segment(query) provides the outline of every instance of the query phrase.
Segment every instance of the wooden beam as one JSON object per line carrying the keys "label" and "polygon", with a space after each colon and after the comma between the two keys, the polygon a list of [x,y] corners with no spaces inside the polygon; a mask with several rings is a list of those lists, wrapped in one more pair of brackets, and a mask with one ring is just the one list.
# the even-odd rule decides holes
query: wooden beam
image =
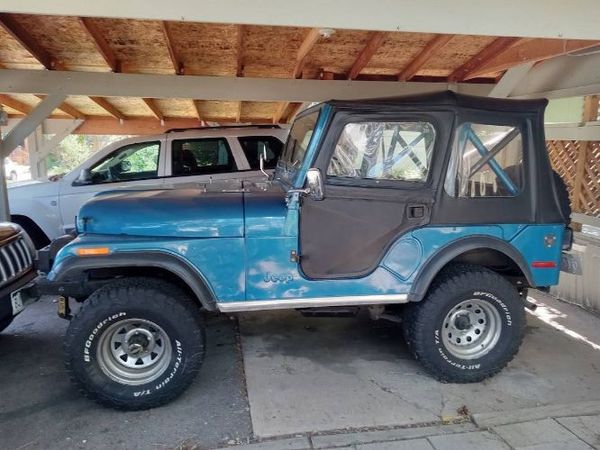
{"label": "wooden beam", "polygon": [[[443,80],[437,81],[397,83],[386,81],[331,80],[270,78],[199,76],[194,75],[180,76],[165,74],[138,74],[99,72],[53,71],[0,69],[0,92],[5,94],[18,93],[48,94],[55,93],[67,93],[72,96],[120,97],[197,99],[222,101],[295,102],[314,102],[330,100],[331,98],[345,99],[369,98],[405,95],[441,91],[451,87],[459,93],[486,96],[490,91],[493,85],[478,83],[461,83],[451,86]],[[567,58],[577,60],[581,58]]]}
{"label": "wooden beam", "polygon": [[142,99],[147,106],[158,120],[164,120],[164,116],[161,111],[154,98],[142,98]]}
{"label": "wooden beam", "polygon": [[240,100],[237,104],[236,114],[235,118],[235,122],[238,123],[240,122],[242,111],[243,102],[241,101]]}
{"label": "wooden beam", "polygon": [[[72,117],[78,119],[84,119],[86,118],[85,114],[84,114],[72,106],[64,102],[56,109],[58,109],[62,111]],[[47,96],[44,95],[34,95],[38,98],[42,100]]]}
{"label": "wooden beam", "polygon": [[348,77],[346,77],[350,80],[355,79],[358,75],[363,69],[370,61],[373,56],[382,44],[386,36],[386,32],[372,32],[370,36],[369,40],[365,47],[361,51],[349,72]]}
{"label": "wooden beam", "polygon": [[289,102],[280,102],[277,106],[275,113],[272,120],[273,124],[277,124],[280,123],[284,113],[287,108],[289,104]]}
{"label": "wooden beam", "polygon": [[79,22],[83,28],[91,38],[96,48],[112,71],[117,72],[121,72],[121,63],[102,35],[98,27],[91,18],[79,17]]}
{"label": "wooden beam", "polygon": [[117,119],[121,120],[125,120],[127,117],[122,113],[113,105],[106,100],[105,98],[101,97],[93,96],[88,97],[99,106],[102,108],[112,116]]}
{"label": "wooden beam", "polygon": [[508,37],[501,37],[496,39],[474,56],[462,65],[455,69],[448,77],[450,82],[459,82],[464,80],[469,77],[469,74],[474,73],[480,68],[488,64],[491,60],[505,52],[511,47],[520,41],[520,38]]}
{"label": "wooden beam", "polygon": [[174,68],[175,74],[180,75],[184,75],[184,65],[173,44],[172,36],[170,32],[169,25],[167,21],[162,21],[161,23],[166,45],[169,53],[170,58]]}
{"label": "wooden beam", "polygon": [[300,78],[305,64],[307,55],[318,41],[321,36],[318,28],[311,28],[308,32],[298,50],[296,57],[296,63],[293,71],[292,78]]}
{"label": "wooden beam", "polygon": [[243,77],[244,65],[244,39],[245,27],[242,25],[237,25],[237,60],[236,77]]}
{"label": "wooden beam", "polygon": [[[585,206],[582,201],[582,191],[585,187],[585,172],[588,161],[588,154],[590,147],[590,141],[579,141],[580,148],[578,157],[576,162],[576,166],[574,182],[574,188],[572,200],[573,204],[572,207],[575,212],[584,212]],[[598,113],[600,96],[595,95],[585,97],[582,118],[583,123],[596,121],[598,117]]]}
{"label": "wooden beam", "polygon": [[193,100],[193,104],[196,112],[197,118],[198,121],[202,122],[203,120],[201,109],[201,107],[200,100]]}
{"label": "wooden beam", "polygon": [[429,41],[418,55],[398,74],[398,81],[408,81],[424,66],[435,53],[449,42],[455,35],[439,34]]}
{"label": "wooden beam", "polygon": [[523,39],[495,57],[490,59],[484,64],[466,74],[464,79],[469,79],[506,70],[514,66],[529,62],[541,61],[574,52],[600,46],[600,41],[549,39]]}
{"label": "wooden beam", "polygon": [[303,104],[302,102],[297,102],[299,103],[292,103],[292,106],[290,111],[287,117],[286,118],[286,123],[291,123],[299,111]]}
{"label": "wooden beam", "polygon": [[7,95],[0,94],[0,104],[4,105],[8,107],[26,115],[30,113],[33,108],[32,107],[13,98]]}
{"label": "wooden beam", "polygon": [[48,70],[53,70],[57,68],[57,63],[55,59],[30,36],[30,35],[10,14],[0,13],[0,25],[23,47]]}

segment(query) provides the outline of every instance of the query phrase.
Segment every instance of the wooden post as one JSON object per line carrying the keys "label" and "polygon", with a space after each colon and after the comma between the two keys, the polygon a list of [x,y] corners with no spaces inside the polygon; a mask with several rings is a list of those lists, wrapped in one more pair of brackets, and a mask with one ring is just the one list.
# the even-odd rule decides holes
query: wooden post
{"label": "wooden post", "polygon": [[[585,212],[585,205],[582,201],[582,191],[584,187],[585,179],[585,170],[588,159],[588,153],[590,145],[588,141],[579,141],[580,145],[579,153],[577,161],[574,182],[573,205],[573,212]],[[582,118],[583,123],[597,120],[600,96],[596,95],[585,97]]]}

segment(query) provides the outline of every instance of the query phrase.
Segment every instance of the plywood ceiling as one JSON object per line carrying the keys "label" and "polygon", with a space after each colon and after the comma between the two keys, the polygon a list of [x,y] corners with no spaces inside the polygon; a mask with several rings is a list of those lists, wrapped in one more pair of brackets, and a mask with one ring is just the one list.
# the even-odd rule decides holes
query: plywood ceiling
{"label": "plywood ceiling", "polygon": [[[547,50],[553,48],[567,48],[573,51],[594,46],[599,42],[587,41],[568,41],[569,45],[555,46],[555,40],[506,38],[462,35],[444,36],[425,33],[388,32],[384,33],[356,30],[336,30],[330,37],[323,37],[317,30],[291,27],[253,26],[237,24],[217,24],[6,14],[0,13],[0,68],[169,74],[175,76],[198,75],[236,77],[388,80],[442,81],[494,83],[508,68],[526,61],[537,61],[561,54],[560,50]],[[99,99],[72,95],[60,109],[55,111],[55,116],[93,119],[110,117],[140,120],[180,119],[220,122],[288,122],[298,109],[299,104],[248,102],[242,98],[237,102],[206,101],[202,99],[149,99],[117,97]],[[25,115],[41,100],[37,95],[0,95],[0,101],[11,116]]]}

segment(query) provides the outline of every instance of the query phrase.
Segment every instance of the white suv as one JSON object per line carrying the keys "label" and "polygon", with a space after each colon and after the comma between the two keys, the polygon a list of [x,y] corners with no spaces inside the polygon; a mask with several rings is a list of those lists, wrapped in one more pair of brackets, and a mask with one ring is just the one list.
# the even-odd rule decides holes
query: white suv
{"label": "white suv", "polygon": [[289,131],[276,126],[229,126],[184,130],[173,130],[161,135],[136,137],[113,143],[95,154],[78,167],[62,177],[47,181],[35,180],[9,187],[9,203],[12,219],[26,230],[39,249],[51,240],[74,229],[74,220],[82,204],[99,192],[120,189],[142,189],[172,187],[228,179],[250,179],[263,176],[259,169],[259,156],[265,149],[267,154],[265,169],[274,169]]}

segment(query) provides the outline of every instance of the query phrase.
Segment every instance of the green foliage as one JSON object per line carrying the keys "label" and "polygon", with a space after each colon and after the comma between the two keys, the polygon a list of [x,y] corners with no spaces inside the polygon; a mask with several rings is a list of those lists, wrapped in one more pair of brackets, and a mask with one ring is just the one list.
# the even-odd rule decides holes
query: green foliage
{"label": "green foliage", "polygon": [[48,175],[53,175],[62,174],[70,171],[87,159],[94,153],[112,142],[125,138],[122,136],[70,135],[68,135],[61,143],[47,158]]}

